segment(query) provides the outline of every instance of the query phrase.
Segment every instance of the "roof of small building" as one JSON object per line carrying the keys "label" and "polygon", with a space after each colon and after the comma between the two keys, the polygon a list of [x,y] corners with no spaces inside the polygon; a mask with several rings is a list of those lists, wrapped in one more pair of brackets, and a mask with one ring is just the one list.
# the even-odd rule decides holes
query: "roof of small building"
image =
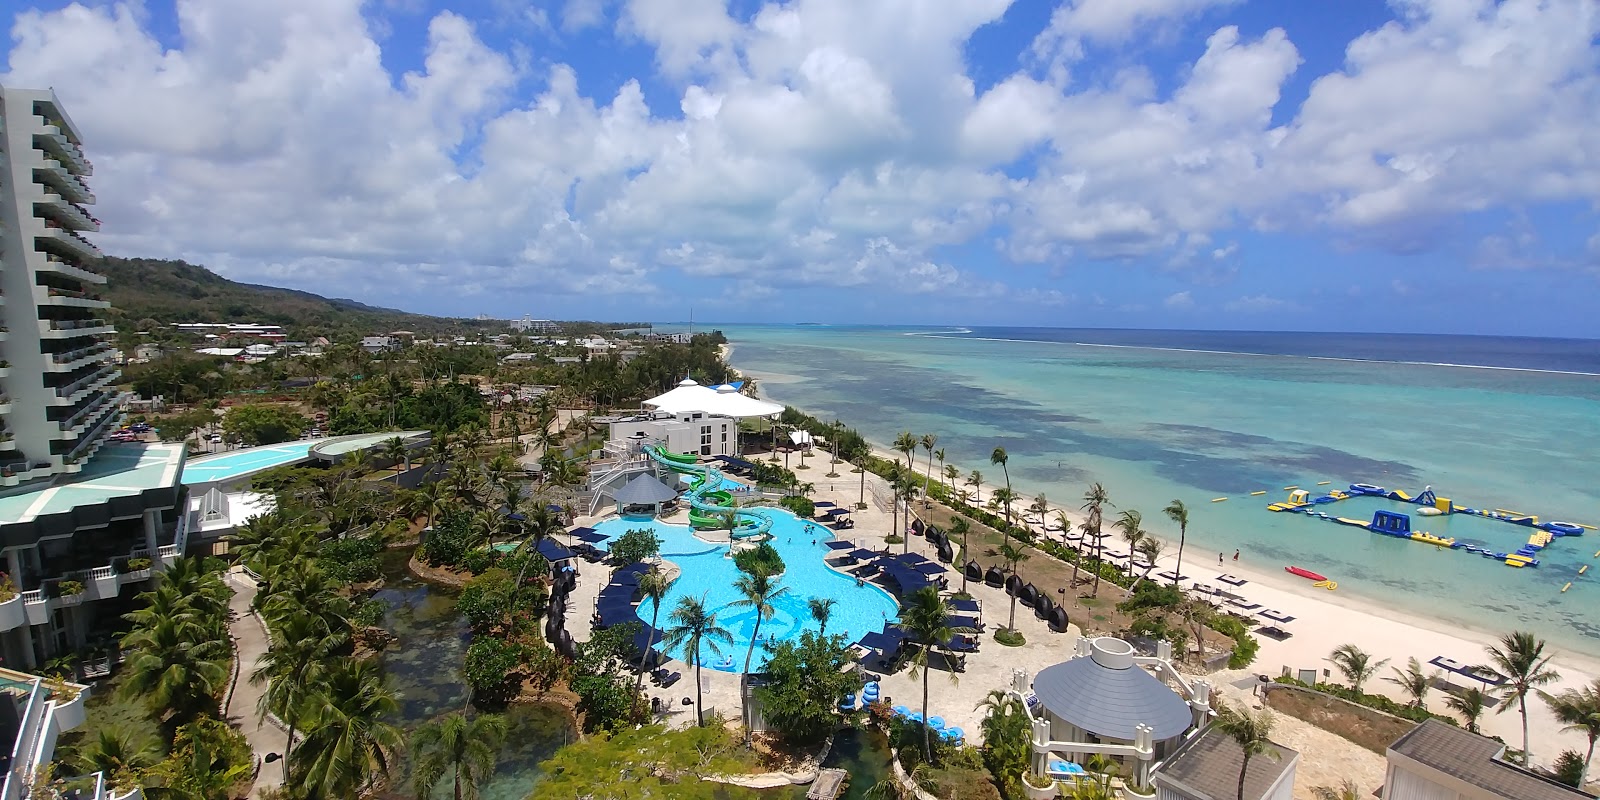
{"label": "roof of small building", "polygon": [[1090,653],[1046,668],[1038,673],[1033,680],[1033,692],[1051,713],[1069,723],[1103,738],[1131,741],[1135,738],[1135,727],[1141,724],[1151,726],[1156,742],[1176,737],[1189,728],[1193,720],[1192,711],[1184,698],[1133,661],[1131,645],[1108,636],[1092,640]]}
{"label": "roof of small building", "polygon": [[1503,760],[1504,744],[1434,719],[1429,719],[1395,741],[1388,749],[1391,755],[1400,755],[1509,800],[1579,800],[1595,796],[1543,777]]}
{"label": "roof of small building", "polygon": [[[1199,800],[1234,800],[1238,795],[1238,782],[1243,759],[1243,750],[1231,737],[1209,725],[1205,730],[1189,739],[1156,768],[1151,778],[1159,785],[1168,785],[1182,795]],[[1278,784],[1285,774],[1292,771],[1299,758],[1297,751],[1272,743],[1272,755],[1251,757],[1245,776],[1244,797],[1248,800],[1262,800]]]}
{"label": "roof of small building", "polygon": [[670,501],[677,497],[677,492],[653,476],[646,474],[640,474],[631,480],[613,495],[615,501],[627,505],[643,505]]}

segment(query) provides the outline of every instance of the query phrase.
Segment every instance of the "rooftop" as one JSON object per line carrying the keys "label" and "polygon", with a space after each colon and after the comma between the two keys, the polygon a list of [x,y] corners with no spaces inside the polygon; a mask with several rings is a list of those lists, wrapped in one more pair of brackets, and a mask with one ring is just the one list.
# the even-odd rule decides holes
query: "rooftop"
{"label": "rooftop", "polygon": [[373,448],[392,438],[398,437],[408,440],[427,435],[426,431],[391,431],[378,433],[352,435],[320,440],[301,440],[238,450],[226,453],[201,457],[190,462],[185,470],[184,483],[189,486],[235,483],[269,469],[303,462],[316,458],[332,461],[352,452]]}
{"label": "rooftop", "polygon": [[1151,726],[1154,740],[1161,741],[1180,735],[1190,727],[1194,717],[1186,700],[1156,677],[1134,663],[1132,645],[1117,639],[1099,636],[1090,642],[1090,653],[1040,670],[1033,680],[1033,690],[1046,709],[1060,719],[1103,738],[1131,741],[1135,739],[1135,727],[1142,724]]}
{"label": "rooftop", "polygon": [[0,497],[0,525],[32,522],[38,517],[68,512],[79,506],[105,503],[117,498],[132,497],[148,491],[168,488],[177,484],[185,469],[186,446],[181,443],[129,443],[107,443],[90,459],[79,473],[51,482],[24,486],[18,491]]}
{"label": "rooftop", "polygon": [[1406,758],[1500,797],[1518,800],[1583,800],[1594,796],[1540,776],[1503,760],[1504,744],[1430,718],[1389,746],[1390,759],[1396,755]]}
{"label": "rooftop", "polygon": [[[1189,797],[1213,800],[1232,800],[1238,796],[1238,781],[1244,752],[1232,738],[1211,726],[1187,741],[1158,766],[1153,778],[1159,784],[1167,784]],[[1248,800],[1259,800],[1268,796],[1287,773],[1291,773],[1299,757],[1298,752],[1273,743],[1274,756],[1259,756],[1251,758],[1245,779],[1244,796]]]}

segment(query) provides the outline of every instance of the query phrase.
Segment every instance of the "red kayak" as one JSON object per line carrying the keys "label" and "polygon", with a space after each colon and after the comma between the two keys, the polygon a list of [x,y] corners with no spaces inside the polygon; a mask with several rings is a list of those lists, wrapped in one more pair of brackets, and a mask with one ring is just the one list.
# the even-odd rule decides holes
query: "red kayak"
{"label": "red kayak", "polygon": [[1329,579],[1320,574],[1297,566],[1285,566],[1286,572],[1315,581],[1324,581]]}

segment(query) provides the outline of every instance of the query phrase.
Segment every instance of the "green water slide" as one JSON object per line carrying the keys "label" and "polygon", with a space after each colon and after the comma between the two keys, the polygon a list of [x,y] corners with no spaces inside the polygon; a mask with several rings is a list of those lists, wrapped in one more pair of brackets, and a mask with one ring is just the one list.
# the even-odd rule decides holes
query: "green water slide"
{"label": "green water slide", "polygon": [[690,489],[684,496],[690,506],[690,522],[693,527],[704,530],[726,528],[722,515],[732,511],[735,515],[736,526],[731,533],[732,538],[741,539],[768,534],[773,524],[773,519],[763,510],[742,509],[732,505],[732,495],[726,491],[718,489],[723,482],[723,474],[715,468],[694,463],[697,459],[695,455],[671,453],[658,446],[648,446],[643,450],[651,459],[677,473],[690,475]]}

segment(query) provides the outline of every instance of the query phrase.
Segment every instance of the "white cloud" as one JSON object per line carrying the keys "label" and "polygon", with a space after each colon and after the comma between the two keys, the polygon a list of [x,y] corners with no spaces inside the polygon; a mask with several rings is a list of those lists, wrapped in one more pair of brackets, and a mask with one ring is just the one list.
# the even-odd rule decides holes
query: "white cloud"
{"label": "white cloud", "polygon": [[1299,306],[1293,302],[1263,294],[1240,296],[1224,304],[1223,308],[1225,312],[1250,314],[1265,313],[1280,313],[1298,310]]}
{"label": "white cloud", "polygon": [[1047,27],[1033,41],[1030,49],[1036,58],[1048,64],[1061,82],[1068,67],[1083,57],[1085,42],[1121,43],[1131,38],[1135,32],[1166,25],[1199,15],[1205,12],[1238,4],[1243,0],[1065,0],[1054,11]]}
{"label": "white cloud", "polygon": [[1163,306],[1169,309],[1176,310],[1185,310],[1194,308],[1195,302],[1190,291],[1181,291],[1172,294],[1166,297],[1163,302]]}

